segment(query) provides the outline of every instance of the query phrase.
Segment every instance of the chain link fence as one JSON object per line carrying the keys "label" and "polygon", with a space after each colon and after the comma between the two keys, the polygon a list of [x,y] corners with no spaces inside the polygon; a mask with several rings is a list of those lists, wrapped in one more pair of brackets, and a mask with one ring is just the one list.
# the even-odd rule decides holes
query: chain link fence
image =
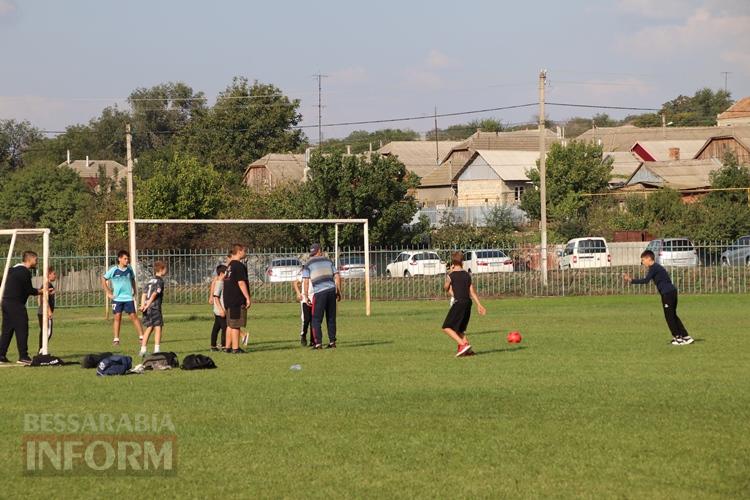
{"label": "chain link fence", "polygon": [[[541,275],[541,247],[532,244],[497,248],[495,252],[485,253],[478,249],[460,249],[474,256],[467,264],[480,295],[489,297],[516,296],[627,295],[654,293],[653,286],[630,286],[623,283],[624,272],[635,276],[646,274],[640,266],[640,254],[647,247],[645,243],[609,243],[596,268],[582,253],[574,264],[566,245],[550,245],[548,249],[548,269],[546,286]],[[394,248],[370,248],[372,301],[446,299],[442,287],[451,253],[458,249]],[[677,262],[674,252],[658,251],[656,256],[669,270],[675,283],[683,294],[746,293],[750,290],[750,245],[738,246],[729,242],[700,243],[687,249],[677,248],[686,258]],[[207,304],[210,285],[216,266],[226,262],[226,249],[200,250],[139,251],[139,287],[151,276],[154,262],[160,260],[167,264],[165,299],[168,303]],[[105,297],[101,285],[101,277],[107,267],[115,263],[114,256],[105,264],[104,255],[55,255],[49,259],[58,274],[56,302],[58,307],[104,306]],[[291,302],[297,300],[292,285],[296,272],[289,271],[282,278],[291,281],[271,282],[268,268],[275,259],[308,259],[304,249],[265,249],[250,251],[246,262],[249,272],[251,293],[255,302]],[[343,278],[343,295],[345,300],[364,300],[365,290],[362,248],[339,248],[338,264]],[[426,257],[435,253],[440,261],[433,262]],[[396,262],[403,253],[408,254],[403,262]],[[333,249],[327,249],[330,258],[335,258]]]}

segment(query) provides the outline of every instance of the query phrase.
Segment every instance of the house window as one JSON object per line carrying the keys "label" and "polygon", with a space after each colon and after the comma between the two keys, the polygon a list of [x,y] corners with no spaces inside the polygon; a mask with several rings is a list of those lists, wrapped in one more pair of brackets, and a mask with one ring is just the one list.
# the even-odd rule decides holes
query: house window
{"label": "house window", "polygon": [[514,189],[514,201],[519,202],[520,202],[525,189],[524,186],[516,186]]}

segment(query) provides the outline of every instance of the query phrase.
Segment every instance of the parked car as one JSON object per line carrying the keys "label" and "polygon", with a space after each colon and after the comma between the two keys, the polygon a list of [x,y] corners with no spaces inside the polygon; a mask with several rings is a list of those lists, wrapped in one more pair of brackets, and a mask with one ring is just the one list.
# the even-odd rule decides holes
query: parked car
{"label": "parked car", "polygon": [[729,249],[728,249],[721,254],[721,261],[722,265],[746,265],[750,266],[750,236],[743,236],[734,242]]}
{"label": "parked car", "polygon": [[303,263],[297,258],[277,258],[272,260],[266,269],[265,274],[265,281],[270,283],[279,282],[290,282],[296,280],[300,272]]}
{"label": "parked car", "polygon": [[508,272],[513,272],[514,268],[513,260],[500,250],[468,250],[464,252],[464,269],[471,273],[485,273]]}
{"label": "parked car", "polygon": [[[347,279],[358,278],[364,278],[365,274],[365,266],[364,255],[346,255],[339,258],[339,263],[338,268],[340,276]],[[373,277],[376,273],[376,267],[374,264],[370,264],[370,276]]]}
{"label": "parked car", "polygon": [[437,253],[430,251],[407,251],[401,253],[395,260],[386,267],[386,275],[389,277],[408,277],[420,275],[435,275],[444,274],[446,270]]}
{"label": "parked car", "polygon": [[611,266],[611,257],[606,240],[600,237],[586,237],[568,240],[564,250],[558,253],[560,269],[601,268]]}
{"label": "parked car", "polygon": [[647,245],[646,249],[654,252],[656,262],[664,266],[685,267],[694,267],[699,265],[699,258],[696,250],[692,242],[686,238],[670,238],[668,239],[659,239],[653,240]]}

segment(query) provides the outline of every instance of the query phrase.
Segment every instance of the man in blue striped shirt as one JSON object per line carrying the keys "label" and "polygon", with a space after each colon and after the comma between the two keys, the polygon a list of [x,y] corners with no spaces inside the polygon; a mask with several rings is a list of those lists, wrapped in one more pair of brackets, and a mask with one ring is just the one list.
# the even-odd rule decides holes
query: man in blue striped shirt
{"label": "man in blue striped shirt", "polygon": [[[326,318],[329,342],[326,348],[336,348],[336,303],[341,300],[340,290],[341,286],[340,276],[332,261],[323,255],[320,245],[316,243],[310,247],[310,258],[305,264],[302,271],[303,287],[303,295],[312,307],[312,337],[311,348],[316,349],[322,349],[322,323],[324,314]],[[313,299],[309,299],[309,292],[311,286]]]}

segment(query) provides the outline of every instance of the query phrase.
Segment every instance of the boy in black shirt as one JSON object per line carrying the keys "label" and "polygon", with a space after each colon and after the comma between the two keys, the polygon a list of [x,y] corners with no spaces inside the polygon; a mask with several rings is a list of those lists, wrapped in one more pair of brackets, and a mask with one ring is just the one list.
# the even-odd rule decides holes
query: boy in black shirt
{"label": "boy in black shirt", "polygon": [[230,261],[227,266],[227,270],[224,279],[224,306],[226,310],[227,326],[227,348],[225,352],[238,353],[246,352],[239,347],[240,330],[247,325],[247,311],[251,304],[247,267],[240,261],[246,257],[246,248],[240,244],[235,244],[232,248]]}
{"label": "boy in black shirt", "polygon": [[154,344],[154,353],[159,353],[163,326],[162,303],[164,288],[164,284],[163,277],[166,275],[167,267],[165,263],[161,261],[156,261],[153,266],[154,272],[154,277],[148,281],[142,297],[142,303],[141,310],[143,313],[143,321],[142,323],[145,328],[140,350],[140,356],[146,356],[148,340],[152,331],[155,333]]}
{"label": "boy in black shirt", "polygon": [[[54,283],[56,280],[56,275],[55,271],[51,266],[48,269],[48,332],[47,336],[48,342],[51,338],[53,333],[53,315],[55,308],[55,290]],[[40,295],[37,313],[39,328],[39,352],[41,355],[42,349],[43,323],[43,313],[42,304],[43,300]]]}
{"label": "boy in black shirt", "polygon": [[453,252],[452,257],[452,264],[444,285],[445,292],[452,290],[454,300],[442,326],[444,332],[458,344],[456,358],[473,354],[471,345],[465,333],[470,319],[472,305],[472,301],[476,302],[479,314],[485,316],[486,310],[480,302],[472,282],[470,274],[463,270],[463,252]]}
{"label": "boy in black shirt", "polygon": [[652,251],[646,250],[641,255],[641,264],[648,268],[647,274],[644,278],[638,279],[634,279],[625,272],[624,279],[627,283],[634,284],[646,284],[653,280],[661,297],[665,318],[673,337],[671,344],[680,346],[692,344],[695,340],[688,333],[677,314],[678,292],[665,268],[655,262],[655,256]]}
{"label": "boy in black shirt", "polygon": [[31,269],[36,269],[38,257],[34,251],[24,251],[22,259],[22,263],[18,264],[10,269],[7,275],[4,292],[1,298],[2,304],[2,333],[0,337],[0,363],[9,363],[6,355],[12,338],[15,332],[19,356],[17,363],[23,365],[31,365],[31,360],[28,354],[28,314],[26,308],[26,303],[29,296],[39,295],[40,291],[33,287],[31,277]]}

